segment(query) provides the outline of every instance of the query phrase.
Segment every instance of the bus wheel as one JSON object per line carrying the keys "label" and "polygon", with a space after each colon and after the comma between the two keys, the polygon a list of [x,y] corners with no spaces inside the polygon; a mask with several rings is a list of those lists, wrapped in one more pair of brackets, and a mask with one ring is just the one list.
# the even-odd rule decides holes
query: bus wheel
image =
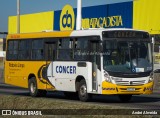
{"label": "bus wheel", "polygon": [[81,80],[79,84],[78,93],[78,94],[80,101],[81,101],[85,102],[89,100],[89,94],[87,92],[87,86],[85,80]]}
{"label": "bus wheel", "polygon": [[119,100],[120,98],[121,102],[129,102],[131,100],[132,96],[133,95],[119,95]]}
{"label": "bus wheel", "polygon": [[43,90],[39,90],[37,87],[37,83],[35,78],[33,76],[30,80],[29,78],[29,85],[28,86],[30,94],[32,97],[45,96],[47,92],[48,91]]}

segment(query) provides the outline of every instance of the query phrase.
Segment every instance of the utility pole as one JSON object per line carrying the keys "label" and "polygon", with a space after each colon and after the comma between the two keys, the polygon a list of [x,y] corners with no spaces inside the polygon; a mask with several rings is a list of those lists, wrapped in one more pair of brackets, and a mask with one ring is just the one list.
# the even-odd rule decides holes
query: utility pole
{"label": "utility pole", "polygon": [[77,15],[76,26],[76,30],[80,30],[81,28],[82,20],[81,22],[82,18],[82,0],[77,0]]}
{"label": "utility pole", "polygon": [[17,33],[20,33],[20,0],[17,0]]}

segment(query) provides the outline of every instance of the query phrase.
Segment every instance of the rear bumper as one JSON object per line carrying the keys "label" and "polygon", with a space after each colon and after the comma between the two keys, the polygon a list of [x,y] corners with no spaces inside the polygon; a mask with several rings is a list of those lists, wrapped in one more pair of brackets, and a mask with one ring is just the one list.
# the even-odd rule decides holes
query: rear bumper
{"label": "rear bumper", "polygon": [[[151,94],[153,91],[153,82],[148,83],[144,85],[138,86],[121,86],[114,84],[104,81],[102,84],[102,94],[131,94],[135,95],[142,94]],[[128,90],[129,89],[131,90]],[[132,90],[133,89],[135,90]]]}

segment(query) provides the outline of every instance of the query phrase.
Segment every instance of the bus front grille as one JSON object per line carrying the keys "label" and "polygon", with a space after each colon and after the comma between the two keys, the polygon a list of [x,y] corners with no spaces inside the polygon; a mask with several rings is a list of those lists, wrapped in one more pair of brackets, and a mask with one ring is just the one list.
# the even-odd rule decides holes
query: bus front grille
{"label": "bus front grille", "polygon": [[123,86],[129,85],[130,86],[143,85],[145,84],[145,80],[141,80],[139,81],[115,81],[115,84]]}

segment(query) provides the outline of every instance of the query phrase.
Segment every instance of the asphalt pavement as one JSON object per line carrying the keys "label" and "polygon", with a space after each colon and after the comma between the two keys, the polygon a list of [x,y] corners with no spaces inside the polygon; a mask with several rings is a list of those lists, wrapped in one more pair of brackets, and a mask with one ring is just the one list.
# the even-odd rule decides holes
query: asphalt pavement
{"label": "asphalt pavement", "polygon": [[[90,104],[96,104],[109,105],[127,108],[128,109],[160,109],[160,91],[155,90],[153,94],[147,95],[137,95],[133,96],[130,102],[126,103],[121,103],[118,98],[117,96],[105,95],[93,95],[92,99],[87,103]],[[0,84],[0,95],[15,95],[20,97],[23,96],[30,96],[29,93],[28,89],[26,89],[18,87],[8,85],[4,84]],[[66,99],[62,92],[48,92],[46,97],[45,98],[45,99],[49,99],[65,101],[72,101],[73,103],[76,102],[81,102],[78,100],[70,100]]]}

